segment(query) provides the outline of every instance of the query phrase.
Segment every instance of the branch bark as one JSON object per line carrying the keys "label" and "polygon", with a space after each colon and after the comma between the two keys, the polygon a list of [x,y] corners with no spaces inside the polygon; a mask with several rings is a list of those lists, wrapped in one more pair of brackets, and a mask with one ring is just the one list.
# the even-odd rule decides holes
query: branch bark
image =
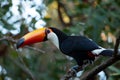
{"label": "branch bark", "polygon": [[120,54],[119,56],[113,57],[112,57],[106,61],[104,62],[100,65],[96,67],[92,70],[89,72],[88,73],[88,74],[83,77],[82,76],[80,80],[89,80],[98,73],[103,70],[109,66],[113,64],[119,60],[120,60]]}
{"label": "branch bark", "polygon": [[8,55],[5,56],[10,60],[23,71],[28,75],[30,76],[32,80],[36,80],[35,77],[29,69],[25,66],[19,63],[19,62]]}
{"label": "branch bark", "polygon": [[[27,66],[23,64],[23,60],[22,62],[21,60],[22,63],[18,63],[20,62],[14,59],[9,55],[7,53],[6,57],[10,60],[23,71],[28,75],[29,75],[32,80],[36,80],[35,76],[34,76]],[[0,38],[0,41],[6,40],[11,43],[13,43],[13,44],[17,42],[18,41],[13,38],[8,36],[3,36],[5,37]],[[32,49],[41,53],[45,53],[45,51],[39,49],[34,47],[28,46],[25,47],[28,48]]]}
{"label": "branch bark", "polygon": [[[62,2],[59,1],[61,0],[57,0],[58,5],[58,9],[57,9],[59,17],[59,18],[61,22],[64,26],[68,26],[73,25],[72,18],[73,17],[69,15],[68,11],[65,6]],[[64,22],[62,14],[63,14],[61,10],[62,10],[63,8],[63,10],[69,18],[70,19],[69,23]]]}
{"label": "branch bark", "polygon": [[[14,38],[7,36],[5,36],[1,38],[0,37],[0,41],[5,40],[6,40],[13,43],[17,43],[17,39],[16,41]],[[25,46],[25,48],[27,48],[37,51],[41,53],[45,53],[46,52],[42,50],[31,46]]]}
{"label": "branch bark", "polygon": [[116,57],[119,51],[118,49],[120,42],[120,34],[119,36],[116,40],[116,42],[114,50],[114,55],[112,56]]}
{"label": "branch bark", "polygon": [[[82,80],[91,80],[93,77],[94,76],[99,73],[99,72],[103,70],[109,66],[120,60],[120,53],[118,50],[120,49],[118,49],[120,42],[120,35],[116,40],[115,49],[114,47],[114,52],[113,56],[98,66],[94,68],[89,72],[87,73],[88,74],[83,76],[79,79]],[[73,72],[70,72],[66,74],[67,76],[68,77],[64,76],[65,77],[61,80],[68,80],[73,77],[74,77],[74,76]],[[76,71],[79,72],[79,71],[80,70]],[[119,52],[119,54],[117,53]]]}
{"label": "branch bark", "polygon": [[89,72],[88,73],[88,74],[83,77],[81,77],[81,80],[90,80],[90,79],[101,71],[108,67],[109,66],[120,60],[120,55],[118,55],[118,49],[120,42],[120,35],[116,40],[116,44],[115,45],[113,57],[112,57],[106,61],[104,62],[100,65],[96,67],[92,70]]}

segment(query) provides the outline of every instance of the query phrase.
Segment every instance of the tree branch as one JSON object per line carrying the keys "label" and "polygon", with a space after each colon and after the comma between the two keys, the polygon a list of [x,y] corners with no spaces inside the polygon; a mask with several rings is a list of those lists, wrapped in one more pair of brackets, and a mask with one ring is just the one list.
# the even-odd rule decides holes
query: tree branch
{"label": "tree branch", "polygon": [[[0,38],[0,41],[4,40],[8,40],[8,41],[13,43],[17,43],[17,40],[13,39],[14,38],[7,36],[3,36],[5,37]],[[25,46],[25,48],[28,48],[36,51],[41,53],[45,53],[46,52],[42,50],[34,47],[29,46]]]}
{"label": "tree branch", "polygon": [[100,65],[96,67],[92,70],[89,72],[88,73],[88,74],[83,77],[81,77],[81,80],[90,80],[90,79],[101,71],[108,67],[109,66],[120,60],[120,55],[118,55],[118,49],[120,42],[120,35],[116,40],[116,44],[115,45],[113,57],[112,57],[106,61],[104,62]]}
{"label": "tree branch", "polygon": [[36,80],[34,75],[32,73],[26,66],[19,63],[19,62],[8,55],[6,55],[9,60],[10,60],[17,66],[27,74],[31,77],[32,80]]}
{"label": "tree branch", "polygon": [[41,53],[45,53],[46,52],[42,50],[35,47],[27,46],[24,47],[27,48],[28,48]]}
{"label": "tree branch", "polygon": [[[20,63],[16,60],[11,57],[12,56],[6,55],[6,57],[10,60],[17,66],[22,70],[28,75],[30,76],[32,80],[36,80],[35,77],[29,69],[28,67],[27,69],[27,65],[26,67],[24,63],[21,59],[21,61],[23,64]],[[17,39],[16,41],[14,38],[7,36],[3,36],[5,37],[0,38],[0,41],[7,40],[9,42],[13,43],[17,43]],[[42,50],[34,47],[29,46],[25,46],[25,48],[27,48],[37,51],[41,53],[45,53],[46,52]]]}
{"label": "tree branch", "polygon": [[[10,60],[22,70],[31,77],[32,80],[36,80],[34,76],[31,71],[27,68],[28,67],[24,65],[19,63],[19,62],[15,60],[11,57],[8,55],[5,56]],[[13,39],[14,38],[7,36],[3,36],[5,37],[0,38],[0,41],[7,40],[9,42],[13,43],[17,43],[17,40]],[[31,49],[32,49],[41,53],[45,53],[45,51],[39,49],[34,47],[28,46],[25,47]],[[23,64],[23,61],[22,62]]]}
{"label": "tree branch", "polygon": [[116,40],[116,44],[114,48],[114,55],[112,56],[116,57],[118,53],[118,49],[120,42],[120,34],[119,36]]}
{"label": "tree branch", "polygon": [[[72,20],[72,16],[70,16],[68,12],[66,11],[68,11],[64,5],[64,4],[59,1],[61,0],[57,0],[58,6],[58,10],[57,8],[58,12],[59,18],[61,22],[64,26],[68,26],[73,25]],[[68,16],[70,20],[69,23],[64,22],[61,9],[63,9],[63,10],[67,16]]]}
{"label": "tree branch", "polygon": [[98,73],[103,70],[109,66],[113,64],[119,60],[120,60],[120,54],[119,56],[113,57],[112,57],[98,66],[94,68],[94,69],[89,72],[88,71],[88,75],[87,73],[84,77],[81,77],[81,80],[89,80]]}
{"label": "tree branch", "polygon": [[11,42],[16,43],[18,41],[14,39],[13,38],[8,36],[3,36],[5,37],[0,38],[0,41],[5,40],[7,40]]}
{"label": "tree branch", "polygon": [[[118,51],[119,53],[118,49],[120,42],[120,35],[116,40],[116,44],[115,45],[113,57],[112,57],[98,66],[93,69],[89,72],[87,73],[88,74],[83,76],[79,79],[82,80],[91,80],[93,77],[94,76],[99,73],[99,72],[103,70],[109,66],[113,64],[119,60],[120,60],[120,55],[118,55]],[[73,77],[74,77],[74,75],[75,73],[71,71],[70,73],[69,70],[62,80],[68,80]],[[79,70],[79,68],[77,72],[81,71]]]}

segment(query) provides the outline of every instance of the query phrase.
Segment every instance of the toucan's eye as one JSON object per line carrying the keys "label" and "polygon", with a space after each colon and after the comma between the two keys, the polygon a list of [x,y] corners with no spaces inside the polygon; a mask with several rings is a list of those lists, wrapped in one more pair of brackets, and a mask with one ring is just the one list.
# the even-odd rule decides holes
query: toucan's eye
{"label": "toucan's eye", "polygon": [[47,34],[51,32],[50,31],[48,28],[46,31]]}

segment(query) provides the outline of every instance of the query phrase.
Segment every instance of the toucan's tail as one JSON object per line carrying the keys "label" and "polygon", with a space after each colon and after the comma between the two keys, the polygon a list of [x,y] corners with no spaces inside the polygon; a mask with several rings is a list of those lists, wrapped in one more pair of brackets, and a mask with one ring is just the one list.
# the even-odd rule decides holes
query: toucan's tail
{"label": "toucan's tail", "polygon": [[111,57],[114,53],[114,51],[112,50],[104,50],[98,55],[109,56]]}
{"label": "toucan's tail", "polygon": [[92,53],[95,55],[100,55],[113,57],[111,56],[114,54],[114,50],[102,48],[101,46],[101,48],[93,50]]}
{"label": "toucan's tail", "polygon": [[[96,49],[92,51],[93,54],[98,55],[108,56],[112,57],[112,56],[114,53],[114,49],[110,49],[100,48],[101,49]],[[120,56],[120,49],[118,49],[118,53]]]}

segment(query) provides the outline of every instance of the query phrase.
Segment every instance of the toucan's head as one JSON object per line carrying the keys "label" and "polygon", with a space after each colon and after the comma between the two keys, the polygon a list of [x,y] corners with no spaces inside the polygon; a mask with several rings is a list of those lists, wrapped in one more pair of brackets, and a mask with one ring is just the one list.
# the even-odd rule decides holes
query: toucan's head
{"label": "toucan's head", "polygon": [[36,30],[35,30],[29,33],[28,33],[22,37],[22,38],[18,40],[17,44],[17,48],[24,47],[22,46],[33,44],[34,43],[46,41],[48,38],[48,36],[47,35],[51,33],[53,33],[52,29],[48,28],[41,28]]}

